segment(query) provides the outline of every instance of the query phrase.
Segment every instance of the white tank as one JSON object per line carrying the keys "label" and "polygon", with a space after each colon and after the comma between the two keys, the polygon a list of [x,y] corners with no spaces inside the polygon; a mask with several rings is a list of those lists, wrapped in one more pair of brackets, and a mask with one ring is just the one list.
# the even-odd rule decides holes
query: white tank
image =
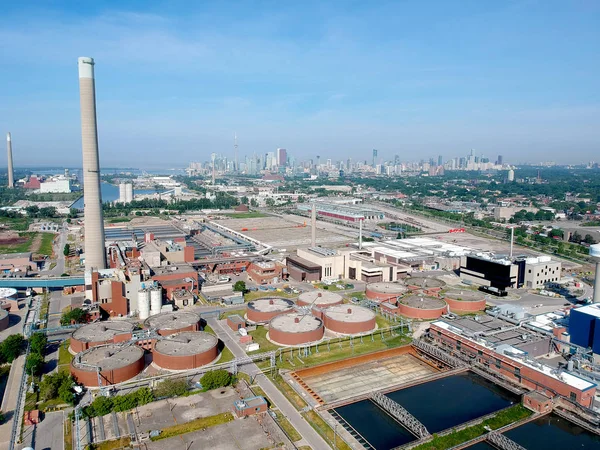
{"label": "white tank", "polygon": [[153,315],[159,314],[161,312],[162,302],[162,288],[154,288],[150,290],[150,314]]}
{"label": "white tank", "polygon": [[129,203],[133,201],[133,185],[132,183],[129,183],[125,184],[125,199],[126,203]]}
{"label": "white tank", "polygon": [[119,203],[126,203],[126,187],[125,183],[120,183],[119,186]]}
{"label": "white tank", "polygon": [[147,289],[143,289],[138,292],[138,304],[139,320],[143,320],[147,319],[150,315],[150,293]]}

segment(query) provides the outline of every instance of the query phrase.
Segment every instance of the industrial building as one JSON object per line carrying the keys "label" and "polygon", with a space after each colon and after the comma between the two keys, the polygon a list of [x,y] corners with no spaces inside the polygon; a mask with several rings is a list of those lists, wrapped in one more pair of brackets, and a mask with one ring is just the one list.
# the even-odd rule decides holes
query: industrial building
{"label": "industrial building", "polygon": [[73,355],[84,351],[92,347],[108,344],[114,344],[131,340],[134,327],[132,323],[124,321],[107,321],[103,322],[90,323],[77,329],[71,334],[69,350]]}
{"label": "industrial building", "polygon": [[287,268],[282,264],[275,261],[259,261],[250,263],[247,269],[247,275],[250,280],[260,285],[277,283],[287,279]]}
{"label": "industrial building", "polygon": [[73,189],[71,183],[71,179],[61,175],[62,176],[53,177],[49,179],[45,179],[40,185],[39,192],[42,193],[70,193]]}
{"label": "industrial building", "polygon": [[247,304],[247,310],[246,317],[248,322],[258,324],[265,324],[278,315],[289,313],[293,311],[295,306],[293,301],[288,299],[276,297],[265,297],[252,301]]}
{"label": "industrial building", "polygon": [[200,328],[200,316],[195,313],[187,311],[178,311],[174,312],[169,312],[151,316],[143,322],[146,329],[155,330],[160,336],[166,336],[185,331],[198,331]]}
{"label": "industrial building", "polygon": [[379,282],[375,283],[369,283],[366,287],[366,297],[370,300],[380,302],[384,302],[394,300],[406,294],[409,290],[407,286],[400,282]]}
{"label": "industrial building", "polygon": [[339,294],[325,290],[313,290],[302,293],[298,298],[297,302],[298,306],[304,306],[322,308],[326,308],[343,303],[343,297]]}
{"label": "industrial building", "polygon": [[585,348],[591,348],[594,354],[600,354],[600,304],[590,304],[582,307],[571,309],[569,316],[569,326],[570,342]]}
{"label": "industrial building", "polygon": [[70,371],[77,382],[89,387],[105,386],[110,384],[114,384],[126,381],[140,374],[143,370],[145,366],[144,355],[144,350],[135,345],[113,344],[99,346],[93,347],[76,355],[71,362]]}
{"label": "industrial building", "polygon": [[8,311],[4,309],[0,309],[0,331],[2,331],[8,328],[10,323],[9,313]]}
{"label": "industrial building", "polygon": [[22,252],[24,253],[0,254],[0,273],[4,274],[19,273],[26,275],[30,272],[37,271],[37,263],[32,260],[32,252]]}
{"label": "industrial building", "polygon": [[154,364],[163,369],[172,370],[184,370],[197,368],[213,362],[218,357],[218,339],[212,334],[200,331],[185,331],[170,335],[156,342],[152,351]]}
{"label": "industrial building", "polygon": [[[365,220],[369,221],[382,220],[386,217],[383,212],[361,206],[357,206],[320,202],[314,202],[318,215],[330,219],[353,223]],[[301,211],[310,212],[312,209],[312,204],[301,204],[303,203],[297,205],[297,209]]]}
{"label": "industrial building", "polygon": [[473,318],[464,318],[450,321],[440,320],[433,322],[430,326],[429,335],[437,344],[455,354],[465,355],[473,361],[511,381],[519,384],[529,389],[539,391],[550,397],[559,395],[588,408],[592,408],[597,386],[594,382],[588,381],[565,369],[548,366],[537,358],[553,350],[551,336],[538,334],[523,327],[489,316],[477,316]]}
{"label": "industrial building", "polygon": [[483,311],[486,306],[486,302],[484,294],[479,291],[470,290],[452,289],[444,292],[442,296],[449,307],[451,312],[463,313],[468,312]]}
{"label": "industrial building", "polygon": [[547,256],[541,256],[536,258],[527,258],[525,261],[524,286],[528,288],[544,288],[547,284],[559,282],[561,277],[561,270],[562,266],[560,261],[552,261],[551,257]]}
{"label": "industrial building", "polygon": [[355,335],[369,333],[373,331],[377,327],[376,322],[376,315],[372,310],[360,306],[339,304],[330,307],[323,311],[323,317],[324,325],[327,330],[338,334],[347,335]]}
{"label": "industrial building", "polygon": [[324,337],[325,328],[322,320],[308,313],[304,314],[295,312],[276,316],[269,323],[269,331],[268,336],[271,341],[279,345],[286,346],[300,346],[319,341]]}

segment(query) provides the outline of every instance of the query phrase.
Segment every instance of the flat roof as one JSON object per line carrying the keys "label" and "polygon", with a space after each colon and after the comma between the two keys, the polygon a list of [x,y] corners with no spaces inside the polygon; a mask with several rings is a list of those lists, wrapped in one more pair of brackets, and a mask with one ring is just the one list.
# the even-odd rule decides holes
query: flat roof
{"label": "flat roof", "polygon": [[83,326],[74,331],[70,336],[74,339],[81,342],[102,342],[107,341],[113,338],[117,335],[131,333],[134,328],[134,324],[124,321],[108,321],[102,322],[91,323]]}
{"label": "flat roof", "polygon": [[32,254],[32,252],[24,252],[20,253],[10,253],[0,254],[0,260],[10,259],[31,258]]}
{"label": "flat roof", "polygon": [[425,309],[435,309],[440,308],[446,306],[445,302],[439,298],[414,295],[413,295],[399,299],[399,303],[407,305],[414,308]]}
{"label": "flat roof", "polygon": [[365,322],[375,318],[375,313],[369,309],[364,307],[346,304],[335,305],[325,310],[324,315],[334,320],[343,322],[356,323]]}
{"label": "flat roof", "polygon": [[174,312],[161,313],[150,317],[144,321],[144,325],[148,328],[152,328],[162,330],[174,330],[184,328],[188,326],[197,324],[200,320],[200,316],[195,313],[187,311],[178,311]]}
{"label": "flat roof", "polygon": [[293,308],[294,302],[288,299],[275,297],[265,297],[267,298],[262,298],[249,302],[247,306],[250,309],[261,312],[272,312],[283,311],[288,310]]}
{"label": "flat roof", "polygon": [[325,290],[315,290],[311,291],[308,291],[301,294],[298,299],[305,303],[312,304],[319,306],[326,306],[335,304],[339,303],[343,301],[343,297],[339,294]]}
{"label": "flat roof", "polygon": [[[286,314],[280,315],[272,319],[269,326],[288,333],[301,333],[313,331],[323,327],[323,321],[309,313],[305,314],[297,313]],[[299,322],[294,321],[298,318]]]}
{"label": "flat roof", "polygon": [[[107,345],[97,346],[80,353],[80,362],[88,365],[100,367],[100,371],[112,370],[127,366],[137,361],[144,356],[144,351],[136,345],[123,346],[119,344],[109,344]],[[74,358],[72,364],[80,370],[95,372],[95,367],[79,366],[75,361],[79,358]]]}
{"label": "flat roof", "polygon": [[600,304],[590,304],[592,305],[588,305],[573,309],[576,311],[590,315],[600,318]]}
{"label": "flat roof", "polygon": [[163,339],[157,341],[155,345],[154,350],[162,354],[173,356],[188,356],[203,353],[215,347],[218,343],[217,337],[210,333],[199,331],[186,331],[170,335]]}

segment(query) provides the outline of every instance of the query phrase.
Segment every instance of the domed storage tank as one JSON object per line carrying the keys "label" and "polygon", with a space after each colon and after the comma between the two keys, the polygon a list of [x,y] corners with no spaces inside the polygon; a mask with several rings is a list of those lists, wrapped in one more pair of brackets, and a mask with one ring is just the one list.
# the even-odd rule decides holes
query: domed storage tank
{"label": "domed storage tank", "polygon": [[398,313],[408,318],[428,320],[436,319],[447,312],[448,306],[443,300],[439,298],[415,295],[411,295],[400,299],[398,303]]}
{"label": "domed storage tank", "polygon": [[369,333],[373,331],[376,327],[376,317],[374,312],[367,308],[353,305],[337,305],[326,309],[323,313],[323,317],[325,328],[330,331],[340,334],[351,335]]}
{"label": "domed storage tank", "polygon": [[264,324],[269,322],[273,318],[279,315],[288,313],[293,311],[294,306],[294,302],[288,299],[276,297],[269,297],[265,298],[262,298],[252,301],[247,304],[247,314],[246,314],[248,322],[259,324]]}
{"label": "domed storage tank", "polygon": [[102,386],[124,382],[136,376],[142,372],[144,368],[144,351],[135,345],[122,346],[118,344],[109,344],[91,348],[75,356],[71,362],[70,371],[76,381],[88,387],[98,387],[97,367],[100,369],[100,377],[102,382]]}
{"label": "domed storage tank", "polygon": [[143,289],[138,292],[138,304],[139,320],[146,320],[150,315],[150,291],[147,289]]}
{"label": "domed storage tank", "polygon": [[200,331],[187,331],[169,335],[163,339],[157,341],[154,346],[153,353],[153,363],[161,368],[171,370],[183,370],[197,368],[210,363],[216,359],[218,355],[218,339],[212,334]]}
{"label": "domed storage tank", "polygon": [[18,297],[18,292],[16,289],[12,288],[0,288],[0,302],[5,301],[12,301],[17,299]]}
{"label": "domed storage tank", "polygon": [[343,303],[343,297],[336,293],[325,290],[313,290],[306,292],[302,293],[299,297],[297,303],[300,306],[309,306],[316,307],[321,309],[326,308]]}
{"label": "domed storage tank", "polygon": [[149,289],[150,295],[150,315],[155,315],[161,313],[162,303],[162,289],[160,287]]}
{"label": "domed storage tank", "polygon": [[2,331],[8,328],[10,320],[9,316],[9,312],[3,309],[0,309],[0,331]]}
{"label": "domed storage tank", "polygon": [[102,345],[123,342],[131,339],[134,326],[133,324],[125,321],[106,321],[87,324],[75,330],[71,334],[69,350],[73,355],[84,351],[90,348]]}
{"label": "domed storage tank", "polygon": [[316,317],[311,314],[290,313],[288,314],[280,315],[272,319],[269,323],[269,339],[277,344],[285,346],[300,346],[319,341],[323,338],[325,328],[323,322],[320,318]]}
{"label": "domed storage tank", "polygon": [[164,336],[184,331],[198,331],[200,328],[200,316],[195,313],[187,311],[178,311],[174,312],[169,312],[151,316],[144,321],[145,328],[157,330],[157,334]]}
{"label": "domed storage tank", "polygon": [[384,302],[394,300],[408,292],[408,288],[401,282],[379,282],[368,284],[366,288],[366,297],[370,300],[378,302]]}
{"label": "domed storage tank", "polygon": [[445,292],[443,295],[445,302],[449,305],[451,312],[466,312],[483,311],[486,306],[486,302],[484,294],[478,291],[454,289]]}

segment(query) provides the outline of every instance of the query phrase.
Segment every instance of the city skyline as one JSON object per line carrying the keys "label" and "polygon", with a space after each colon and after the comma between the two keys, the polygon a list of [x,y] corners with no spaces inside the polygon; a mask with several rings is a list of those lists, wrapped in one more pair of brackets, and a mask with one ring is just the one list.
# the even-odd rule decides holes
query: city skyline
{"label": "city skyline", "polygon": [[[378,149],[380,159],[410,161],[441,156],[445,162],[472,149],[494,160],[499,153],[512,164],[552,160],[561,163],[584,163],[595,158],[600,135],[595,123],[598,112],[597,52],[599,7],[586,2],[572,5],[516,2],[490,6],[474,2],[451,6],[435,1],[422,6],[386,4],[376,6],[308,3],[300,7],[254,8],[242,2],[234,12],[209,4],[197,10],[180,4],[170,7],[158,2],[141,12],[142,2],[123,9],[111,1],[77,8],[55,6],[52,10],[16,5],[7,6],[0,38],[5,56],[0,77],[4,100],[0,106],[0,124],[13,135],[15,166],[63,164],[76,166],[81,162],[77,93],[73,86],[73,59],[87,53],[98,61],[98,124],[102,166],[139,166],[142,153],[145,167],[184,167],[191,161],[207,161],[214,152],[234,158],[233,135],[237,133],[239,158],[284,149],[295,157],[370,161],[372,149]],[[44,70],[30,70],[33,64],[42,66]]]}

